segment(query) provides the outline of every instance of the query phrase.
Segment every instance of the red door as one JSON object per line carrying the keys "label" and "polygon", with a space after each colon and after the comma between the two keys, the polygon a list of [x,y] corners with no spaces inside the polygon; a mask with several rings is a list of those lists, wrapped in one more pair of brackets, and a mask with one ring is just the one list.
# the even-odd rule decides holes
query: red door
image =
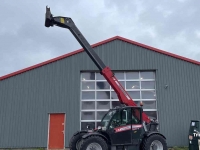
{"label": "red door", "polygon": [[49,119],[49,127],[48,144],[48,149],[64,149],[65,145],[64,147],[64,140],[65,130],[64,132],[65,126],[65,114],[50,114]]}

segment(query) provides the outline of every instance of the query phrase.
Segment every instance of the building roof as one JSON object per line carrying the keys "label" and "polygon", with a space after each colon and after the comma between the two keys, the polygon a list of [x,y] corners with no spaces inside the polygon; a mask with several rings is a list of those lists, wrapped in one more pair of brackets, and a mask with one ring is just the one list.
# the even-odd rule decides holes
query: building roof
{"label": "building roof", "polygon": [[[149,50],[153,51],[170,56],[178,59],[182,60],[198,65],[200,65],[200,62],[184,57],[171,53],[165,51],[152,47],[136,42],[119,36],[115,36],[115,37],[110,38],[106,40],[99,42],[90,46],[94,47],[93,48],[107,43],[115,40],[119,40],[135,45],[145,48]],[[22,73],[39,67],[43,66],[56,61],[69,57],[76,54],[80,53],[84,51],[84,49],[82,48],[64,55],[54,58],[38,64],[23,69],[0,77],[0,80],[3,80],[8,78]]]}

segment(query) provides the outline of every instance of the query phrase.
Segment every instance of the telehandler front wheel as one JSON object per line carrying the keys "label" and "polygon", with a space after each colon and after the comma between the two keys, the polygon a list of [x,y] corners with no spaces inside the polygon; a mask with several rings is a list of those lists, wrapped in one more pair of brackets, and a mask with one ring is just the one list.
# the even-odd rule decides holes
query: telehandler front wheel
{"label": "telehandler front wheel", "polygon": [[79,133],[75,135],[71,138],[69,145],[70,150],[79,150],[80,149],[80,145],[82,138],[82,136],[86,133]]}
{"label": "telehandler front wheel", "polygon": [[108,150],[108,146],[106,141],[102,138],[99,136],[91,136],[87,138],[82,141],[80,146],[80,150]]}
{"label": "telehandler front wheel", "polygon": [[145,138],[142,144],[142,150],[167,150],[167,145],[166,141],[164,137],[158,134],[153,134],[149,136],[150,137]]}

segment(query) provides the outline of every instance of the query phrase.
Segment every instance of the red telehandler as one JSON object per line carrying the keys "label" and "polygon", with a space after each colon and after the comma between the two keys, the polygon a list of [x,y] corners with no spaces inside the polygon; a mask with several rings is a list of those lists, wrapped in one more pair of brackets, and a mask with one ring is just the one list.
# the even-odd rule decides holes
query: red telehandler
{"label": "red telehandler", "polygon": [[51,14],[50,8],[46,7],[45,22],[45,27],[51,27],[55,25],[64,28],[69,29],[74,36],[98,68],[107,81],[109,83],[116,93],[120,102],[122,105],[113,109],[110,109],[104,116],[101,121],[101,126],[97,126],[99,128],[90,130],[91,129],[76,132],[72,137],[70,141],[69,146],[71,150],[167,150],[167,145],[165,136],[161,134],[158,130],[158,123],[155,119],[151,120],[143,111],[143,108],[136,105],[133,100],[125,90],[124,88],[117,79],[111,69],[105,65],[95,52],[79,30],[76,26],[72,19],[68,17],[63,17],[59,16],[55,17]]}

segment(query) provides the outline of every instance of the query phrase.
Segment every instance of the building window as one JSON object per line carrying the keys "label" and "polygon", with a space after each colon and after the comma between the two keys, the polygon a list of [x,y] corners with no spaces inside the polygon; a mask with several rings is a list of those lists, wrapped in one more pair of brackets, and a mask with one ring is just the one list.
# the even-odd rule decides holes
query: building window
{"label": "building window", "polygon": [[[88,124],[92,129],[98,126],[102,118],[106,112],[110,109],[120,105],[118,98],[115,92],[112,88],[100,73],[96,72],[82,72],[81,75],[81,130],[85,129]],[[138,106],[139,106],[141,100],[143,103],[143,108],[145,113],[151,118],[157,118],[156,92],[155,75],[155,71],[142,71],[132,72],[129,71],[125,72],[114,72],[116,77]]]}

